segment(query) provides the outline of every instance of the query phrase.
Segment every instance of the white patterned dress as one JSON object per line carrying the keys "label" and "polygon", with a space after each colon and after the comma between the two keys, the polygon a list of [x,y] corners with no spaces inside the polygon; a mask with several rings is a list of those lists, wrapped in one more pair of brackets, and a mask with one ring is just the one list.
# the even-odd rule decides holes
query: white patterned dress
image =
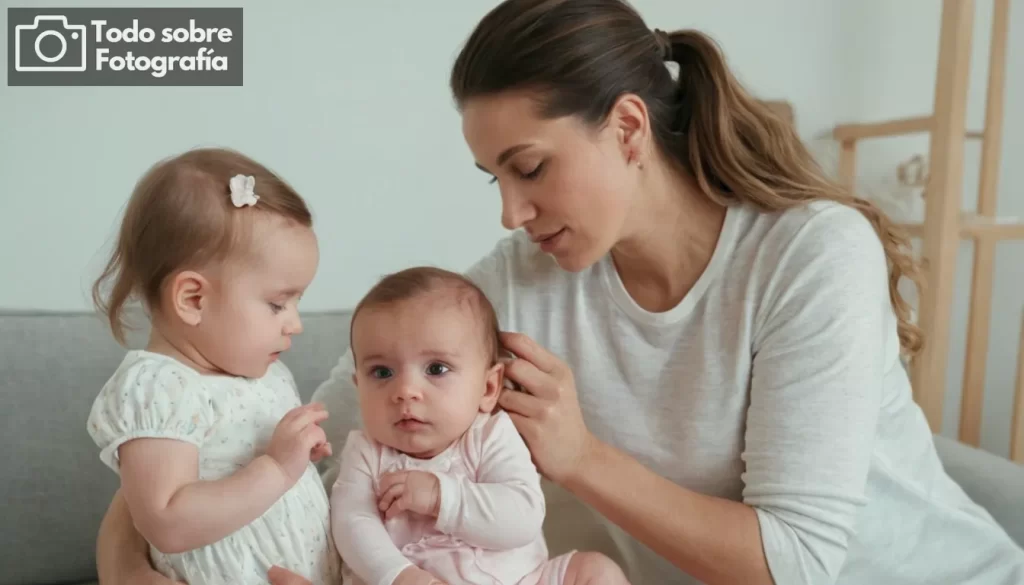
{"label": "white patterned dress", "polygon": [[[100,449],[100,459],[118,473],[118,448],[129,440],[148,437],[183,440],[199,448],[199,480],[216,480],[231,475],[265,452],[278,421],[291,409],[301,404],[291,372],[281,362],[275,362],[261,379],[199,374],[171,357],[142,350],[130,351],[95,400],[86,428]],[[261,516],[218,542],[180,554],[165,554],[150,546],[154,566],[164,575],[195,585],[231,584],[246,585],[265,585],[269,568],[276,564],[309,578],[314,585],[340,584],[340,561],[331,537],[328,496],[314,465],[310,464],[302,478]]]}

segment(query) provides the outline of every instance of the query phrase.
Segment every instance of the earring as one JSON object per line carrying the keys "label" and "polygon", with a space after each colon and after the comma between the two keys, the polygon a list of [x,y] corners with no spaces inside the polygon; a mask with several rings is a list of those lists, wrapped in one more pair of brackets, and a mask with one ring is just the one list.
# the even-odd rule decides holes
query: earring
{"label": "earring", "polygon": [[643,169],[643,165],[642,161],[640,161],[635,152],[631,152],[629,158],[629,163],[635,163],[639,169]]}

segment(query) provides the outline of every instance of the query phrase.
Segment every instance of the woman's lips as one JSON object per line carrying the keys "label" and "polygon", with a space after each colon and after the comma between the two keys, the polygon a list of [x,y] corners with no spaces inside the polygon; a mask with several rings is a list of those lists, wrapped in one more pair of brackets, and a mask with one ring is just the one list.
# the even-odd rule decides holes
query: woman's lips
{"label": "woman's lips", "polygon": [[563,237],[566,231],[566,227],[552,234],[538,240],[541,250],[547,253],[551,253],[563,239]]}

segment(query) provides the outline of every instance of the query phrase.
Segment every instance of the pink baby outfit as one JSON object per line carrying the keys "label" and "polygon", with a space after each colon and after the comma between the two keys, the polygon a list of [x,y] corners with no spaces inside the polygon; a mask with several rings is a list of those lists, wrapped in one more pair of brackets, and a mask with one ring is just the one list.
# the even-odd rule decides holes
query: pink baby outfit
{"label": "pink baby outfit", "polygon": [[[546,509],[539,476],[526,446],[505,411],[492,415],[480,415],[464,435],[432,460],[416,459],[378,443],[361,431],[350,432],[342,453],[340,471],[331,493],[332,530],[345,565],[345,585],[390,585],[401,571],[413,564],[451,585],[560,585],[570,555],[550,560],[542,529]],[[440,511],[436,520],[406,512],[385,522],[378,508],[378,481],[383,473],[402,470],[430,471],[438,477],[440,488]]]}

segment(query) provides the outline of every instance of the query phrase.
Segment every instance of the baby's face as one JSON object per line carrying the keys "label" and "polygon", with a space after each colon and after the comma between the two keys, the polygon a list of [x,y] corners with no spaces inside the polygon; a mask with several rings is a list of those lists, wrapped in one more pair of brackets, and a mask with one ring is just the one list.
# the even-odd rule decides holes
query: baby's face
{"label": "baby's face", "polygon": [[491,412],[501,386],[502,364],[493,364],[486,345],[482,321],[471,306],[452,299],[451,291],[441,290],[385,307],[369,307],[361,311],[353,324],[353,346],[356,362],[354,381],[359,391],[364,430],[378,442],[416,457],[429,458],[441,453],[467,430],[479,412]]}
{"label": "baby's face", "polygon": [[301,333],[302,327],[297,306],[301,296],[315,275],[318,262],[318,249],[315,235],[310,228],[286,222],[278,217],[257,221],[252,235],[255,247],[246,258],[242,258],[217,271],[211,280],[212,292],[206,297],[196,345],[207,359],[219,369],[235,375],[256,378],[262,377],[272,362],[290,348],[292,336]]}

